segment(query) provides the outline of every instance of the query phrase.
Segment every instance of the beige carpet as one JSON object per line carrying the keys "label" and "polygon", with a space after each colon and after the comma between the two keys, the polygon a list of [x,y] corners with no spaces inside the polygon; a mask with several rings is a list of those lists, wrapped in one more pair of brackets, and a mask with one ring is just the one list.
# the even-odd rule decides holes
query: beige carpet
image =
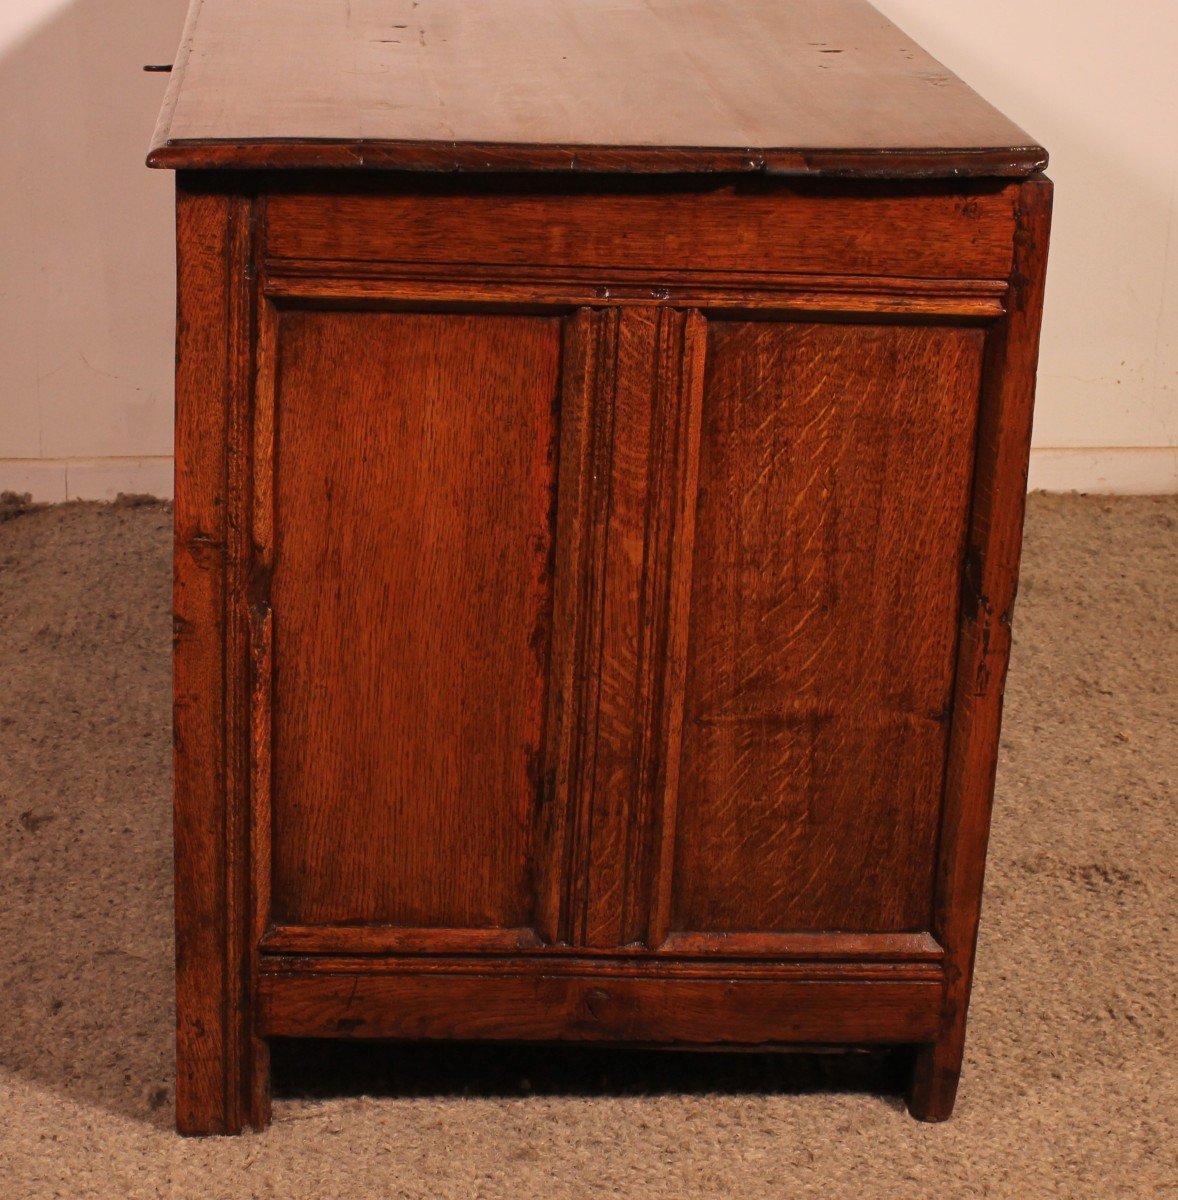
{"label": "beige carpet", "polygon": [[1033,498],[967,1066],[956,1117],[945,1126],[920,1126],[905,1115],[884,1062],[831,1067],[759,1057],[355,1050],[292,1045],[281,1058],[274,1127],[264,1135],[190,1142],[172,1135],[169,788],[169,509],[76,505],[19,515],[0,528],[0,1200],[52,1197],[383,1197],[494,1198],[635,1197],[1066,1197],[1177,1196],[1175,785],[1178,762],[1178,500]]}

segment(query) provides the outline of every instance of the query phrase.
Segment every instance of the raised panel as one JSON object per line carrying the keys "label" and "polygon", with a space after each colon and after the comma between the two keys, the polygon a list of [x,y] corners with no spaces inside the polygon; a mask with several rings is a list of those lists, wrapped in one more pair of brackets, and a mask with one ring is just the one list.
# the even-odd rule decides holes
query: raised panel
{"label": "raised panel", "polygon": [[553,591],[562,321],[559,316],[292,310],[277,316],[274,415],[271,735],[272,917],[292,927],[369,923],[398,927],[464,930],[527,929],[537,918],[533,875],[541,797]]}
{"label": "raised panel", "polygon": [[837,930],[882,933],[928,929],[953,685],[962,568],[985,331],[963,326],[713,321],[708,329],[680,774],[676,791],[668,930],[716,934]]}

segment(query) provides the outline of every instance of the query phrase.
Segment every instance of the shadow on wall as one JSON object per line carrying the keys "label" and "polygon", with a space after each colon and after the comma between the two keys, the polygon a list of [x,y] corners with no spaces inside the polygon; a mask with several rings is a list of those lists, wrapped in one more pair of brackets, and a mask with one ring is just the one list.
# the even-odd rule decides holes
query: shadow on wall
{"label": "shadow on wall", "polygon": [[[171,63],[182,27],[187,0],[80,0],[62,7],[60,0],[5,0],[7,10],[0,19],[0,374],[0,466],[4,487],[34,492],[37,500],[65,500],[63,469],[38,466],[38,460],[88,459],[91,473],[105,456],[168,456],[172,449],[173,226],[171,173],[148,171],[143,159],[168,76],[142,72],[144,63]],[[98,479],[72,481],[70,494],[102,495]]]}

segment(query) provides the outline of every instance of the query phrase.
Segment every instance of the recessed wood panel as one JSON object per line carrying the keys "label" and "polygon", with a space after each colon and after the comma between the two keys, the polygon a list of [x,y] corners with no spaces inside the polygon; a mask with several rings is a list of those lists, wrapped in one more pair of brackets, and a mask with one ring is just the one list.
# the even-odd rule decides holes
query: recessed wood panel
{"label": "recessed wood panel", "polygon": [[813,930],[903,931],[928,928],[950,713],[960,589],[984,332],[963,327],[714,322],[708,337],[681,768],[678,797],[670,929],[721,932]]}
{"label": "recessed wood panel", "polygon": [[527,928],[533,920],[533,828],[540,789],[551,616],[561,325],[559,318],[527,316],[291,311],[280,316],[277,356],[273,610],[273,913],[295,924],[380,922],[394,927]]}

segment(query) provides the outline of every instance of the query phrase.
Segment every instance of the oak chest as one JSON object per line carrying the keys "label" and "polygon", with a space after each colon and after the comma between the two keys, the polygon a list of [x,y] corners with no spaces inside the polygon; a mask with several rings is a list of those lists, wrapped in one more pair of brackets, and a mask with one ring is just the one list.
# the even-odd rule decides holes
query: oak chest
{"label": "oak chest", "polygon": [[227,1133],[268,1120],[267,1040],[276,1036],[565,1040],[669,1046],[913,1046],[912,1113],[934,1121],[950,1114],[961,1066],[1020,542],[1050,201],[1043,151],[860,0],[504,0],[489,6],[454,0],[194,0],[149,163],[177,169],[178,307],[175,590],[176,870],[179,1129]]}

